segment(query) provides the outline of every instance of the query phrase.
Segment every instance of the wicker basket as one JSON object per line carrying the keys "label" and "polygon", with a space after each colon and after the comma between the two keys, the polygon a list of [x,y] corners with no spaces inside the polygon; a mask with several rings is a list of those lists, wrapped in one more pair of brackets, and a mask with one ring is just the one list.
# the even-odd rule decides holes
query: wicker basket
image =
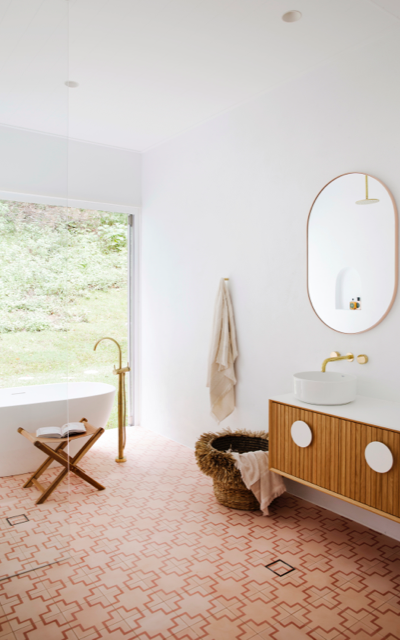
{"label": "wicker basket", "polygon": [[253,433],[244,431],[231,432],[227,430],[218,434],[208,433],[202,435],[196,444],[195,451],[197,463],[202,471],[213,478],[213,485],[215,497],[220,504],[231,508],[249,511],[259,510],[260,506],[253,493],[247,489],[242,480],[240,472],[236,467],[234,457],[226,452],[230,450],[239,453],[259,450],[268,451],[268,434],[264,432]]}

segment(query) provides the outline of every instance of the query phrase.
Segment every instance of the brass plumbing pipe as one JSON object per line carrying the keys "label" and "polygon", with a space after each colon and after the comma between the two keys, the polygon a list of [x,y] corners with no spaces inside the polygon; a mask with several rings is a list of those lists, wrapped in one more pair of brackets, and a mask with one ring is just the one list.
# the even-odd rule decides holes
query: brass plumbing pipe
{"label": "brass plumbing pipe", "polygon": [[110,337],[104,337],[97,341],[94,347],[94,351],[95,351],[99,343],[104,340],[110,340],[117,345],[119,352],[119,366],[117,370],[114,364],[113,374],[118,375],[119,377],[118,392],[118,456],[115,460],[116,462],[121,463],[126,461],[124,454],[124,450],[126,442],[126,397],[125,378],[125,374],[130,371],[129,362],[123,369],[122,364],[122,351],[119,343],[114,339]]}

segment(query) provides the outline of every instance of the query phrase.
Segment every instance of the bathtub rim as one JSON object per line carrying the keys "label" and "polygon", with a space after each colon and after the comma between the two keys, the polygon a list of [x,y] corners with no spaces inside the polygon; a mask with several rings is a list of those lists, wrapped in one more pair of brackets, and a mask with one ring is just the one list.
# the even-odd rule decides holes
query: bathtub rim
{"label": "bathtub rim", "polygon": [[[73,400],[78,400],[100,396],[107,395],[111,393],[116,394],[116,387],[108,383],[87,381],[75,381],[73,382],[65,382],[50,383],[38,385],[32,385],[16,387],[8,387],[0,388],[0,409],[12,408],[16,407],[33,405],[46,404],[57,402],[67,402]],[[49,398],[41,398],[35,401],[35,398],[30,397],[26,402],[16,402],[15,404],[7,403],[8,404],[3,403],[2,392],[14,390],[33,390],[39,388],[44,389],[48,387],[60,386],[63,385],[67,385],[67,397]],[[68,393],[68,385],[81,385],[100,385],[104,388],[96,393],[87,393],[84,395],[73,395]]]}

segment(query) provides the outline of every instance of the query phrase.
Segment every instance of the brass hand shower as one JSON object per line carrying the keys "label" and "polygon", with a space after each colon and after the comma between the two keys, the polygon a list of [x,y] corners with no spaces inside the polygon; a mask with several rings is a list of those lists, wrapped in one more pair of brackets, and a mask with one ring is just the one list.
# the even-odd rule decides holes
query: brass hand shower
{"label": "brass hand shower", "polygon": [[122,368],[122,353],[120,345],[115,339],[108,337],[104,337],[97,341],[94,347],[95,351],[100,342],[107,339],[113,341],[117,346],[119,350],[119,367],[117,370],[114,365],[113,373],[119,376],[118,395],[118,456],[115,460],[116,462],[121,463],[126,461],[124,454],[124,450],[126,442],[126,399],[125,378],[125,374],[130,371],[129,362],[125,368]]}

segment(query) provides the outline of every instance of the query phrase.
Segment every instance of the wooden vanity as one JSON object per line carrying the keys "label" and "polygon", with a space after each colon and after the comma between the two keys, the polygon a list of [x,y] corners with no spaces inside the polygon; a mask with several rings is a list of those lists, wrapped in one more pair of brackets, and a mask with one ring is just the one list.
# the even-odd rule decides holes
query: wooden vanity
{"label": "wooden vanity", "polygon": [[[400,522],[400,403],[359,396],[350,404],[339,406],[323,406],[306,404],[297,400],[292,393],[272,398],[269,403],[269,434],[270,468],[279,474],[396,521]],[[380,473],[370,468],[365,458],[365,449],[370,442],[384,443],[393,455],[393,466],[388,472]],[[303,421],[311,428],[312,440],[308,446],[299,446],[293,441],[291,429],[295,421]]]}

